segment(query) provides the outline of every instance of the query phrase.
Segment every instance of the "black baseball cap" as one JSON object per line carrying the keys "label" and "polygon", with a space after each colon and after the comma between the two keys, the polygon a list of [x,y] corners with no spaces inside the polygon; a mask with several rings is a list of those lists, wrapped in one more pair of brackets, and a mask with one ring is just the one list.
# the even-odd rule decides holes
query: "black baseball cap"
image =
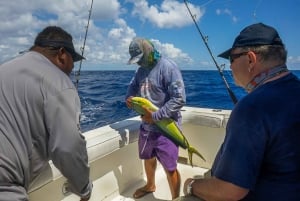
{"label": "black baseball cap", "polygon": [[227,59],[229,59],[231,51],[235,48],[248,46],[265,45],[275,45],[284,46],[284,45],[276,29],[270,26],[266,25],[262,23],[257,23],[249,26],[243,29],[240,33],[235,39],[233,44],[231,48],[220,54],[217,56]]}
{"label": "black baseball cap", "polygon": [[75,51],[75,49],[72,40],[61,40],[43,39],[37,39],[34,44],[38,46],[45,47],[49,47],[60,48],[62,47],[66,49],[71,55],[74,62],[81,61],[79,60],[85,59],[85,58]]}

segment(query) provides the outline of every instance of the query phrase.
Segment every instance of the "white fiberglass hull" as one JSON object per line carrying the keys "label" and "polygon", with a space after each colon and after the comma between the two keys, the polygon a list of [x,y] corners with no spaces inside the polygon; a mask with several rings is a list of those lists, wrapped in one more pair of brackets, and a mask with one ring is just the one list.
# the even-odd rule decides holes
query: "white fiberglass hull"
{"label": "white fiberglass hull", "polygon": [[[94,186],[91,201],[98,201],[103,200],[107,201],[116,200],[133,200],[132,195],[136,188],[140,187],[145,184],[145,179],[143,163],[138,157],[137,145],[138,133],[140,122],[139,116],[128,119],[83,133],[86,137],[91,171],[91,177]],[[225,129],[230,112],[229,110],[219,110],[191,107],[184,107],[182,112],[183,118],[183,132],[190,143],[193,146],[205,157],[206,162],[202,161],[197,155],[193,155],[193,168],[187,164],[187,150],[180,148],[180,158],[178,167],[183,181],[188,177],[201,176],[210,169],[216,153],[224,138]],[[68,201],[79,200],[78,196],[68,193],[64,193],[63,185],[66,180],[51,163],[51,169],[46,170],[36,182],[31,186],[30,195],[30,201],[57,201],[61,200]],[[139,200],[171,200],[170,192],[165,174],[161,166],[159,164],[156,176],[157,190],[152,194],[150,194]]]}

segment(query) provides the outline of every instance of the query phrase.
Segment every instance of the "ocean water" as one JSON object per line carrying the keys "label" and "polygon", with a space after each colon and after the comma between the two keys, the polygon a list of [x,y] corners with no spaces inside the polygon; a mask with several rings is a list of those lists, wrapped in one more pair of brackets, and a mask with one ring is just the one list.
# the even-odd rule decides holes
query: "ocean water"
{"label": "ocean water", "polygon": [[[132,117],[138,114],[127,108],[125,104],[125,96],[128,84],[136,71],[82,71],[80,74],[78,86],[78,90],[81,101],[82,112],[81,121],[81,128],[83,132],[89,130]],[[234,106],[223,80],[218,71],[182,71],[182,75],[184,80],[187,99],[187,106],[194,106],[206,108],[223,109],[232,109]],[[235,86],[232,76],[230,71],[224,71],[223,74],[230,88],[238,100],[247,94],[242,88]],[[300,71],[293,71],[297,75],[300,79]],[[71,80],[75,80],[73,76]]]}

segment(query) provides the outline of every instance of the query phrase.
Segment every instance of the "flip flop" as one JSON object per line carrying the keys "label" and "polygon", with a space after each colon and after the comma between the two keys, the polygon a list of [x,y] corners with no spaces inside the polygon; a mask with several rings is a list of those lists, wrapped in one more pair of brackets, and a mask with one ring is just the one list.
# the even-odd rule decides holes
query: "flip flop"
{"label": "flip flop", "polygon": [[153,193],[154,191],[155,190],[151,191],[146,190],[143,186],[142,188],[137,189],[135,193],[133,194],[133,198],[137,199],[141,198],[150,193]]}

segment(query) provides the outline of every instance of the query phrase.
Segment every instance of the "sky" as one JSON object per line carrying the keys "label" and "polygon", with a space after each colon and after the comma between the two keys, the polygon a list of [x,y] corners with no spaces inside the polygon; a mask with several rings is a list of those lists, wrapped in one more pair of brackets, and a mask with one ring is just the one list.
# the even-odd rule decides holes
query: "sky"
{"label": "sky", "polygon": [[[161,54],[174,60],[182,70],[217,70],[216,66],[189,13],[183,0],[94,0],[92,5],[92,0],[0,0],[0,64],[16,56],[21,52],[29,49],[32,45],[37,34],[45,27],[51,25],[59,26],[71,34],[77,51],[81,52],[84,46],[84,56],[86,60],[75,63],[74,71],[83,70],[135,70],[137,65],[126,65],[129,58],[128,47],[133,37],[143,37],[151,40]],[[288,51],[288,67],[292,70],[300,70],[300,0],[188,0],[188,5],[201,32],[205,38],[214,58],[221,69],[230,70],[228,61],[216,56],[231,47],[235,38],[244,27],[254,23],[262,22],[276,28],[285,44]],[[92,17],[88,21],[90,11]],[[86,42],[84,39],[87,30]]]}

